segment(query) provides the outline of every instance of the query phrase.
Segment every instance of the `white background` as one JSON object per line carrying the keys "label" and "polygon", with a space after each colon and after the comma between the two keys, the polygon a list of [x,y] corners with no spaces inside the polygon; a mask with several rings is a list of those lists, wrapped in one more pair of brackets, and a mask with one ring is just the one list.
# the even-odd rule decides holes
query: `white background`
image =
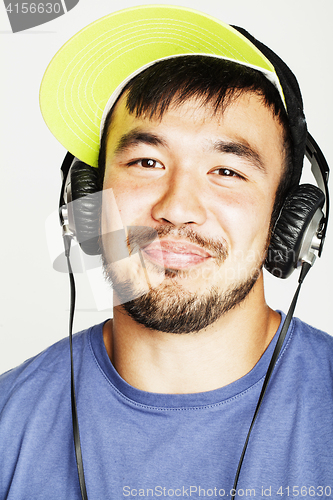
{"label": "white background", "polygon": [[[67,335],[69,302],[68,276],[53,270],[48,253],[45,234],[45,220],[57,208],[60,186],[59,168],[66,152],[48,130],[39,111],[38,92],[43,73],[54,54],[72,35],[91,22],[113,11],[143,3],[132,0],[123,0],[121,4],[112,0],[80,0],[79,4],[68,13],[44,25],[13,35],[2,1],[0,7],[1,69],[1,197],[2,204],[1,225],[1,265],[0,372],[11,368]],[[171,2],[166,1],[162,3],[195,8],[229,23],[244,27],[280,55],[296,74],[302,90],[309,129],[323,150],[329,164],[333,165],[332,138],[333,95],[332,90],[333,0],[175,0]],[[295,314],[308,322],[332,334],[331,322],[333,305],[331,286],[333,275],[332,255],[333,245],[333,231],[331,227],[322,259],[318,261],[308,277]],[[77,275],[77,308],[75,322],[76,331],[102,321],[111,315],[109,311],[97,312],[93,296],[85,275]],[[286,310],[296,287],[297,277],[295,273],[289,280],[283,281],[267,276],[267,299],[271,307]]]}

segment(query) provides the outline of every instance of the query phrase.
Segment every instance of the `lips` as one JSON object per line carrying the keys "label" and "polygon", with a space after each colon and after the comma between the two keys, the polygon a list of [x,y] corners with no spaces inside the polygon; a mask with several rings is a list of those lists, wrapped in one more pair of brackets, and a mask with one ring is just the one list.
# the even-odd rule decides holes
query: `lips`
{"label": "lips", "polygon": [[174,240],[162,240],[164,239],[154,242],[144,248],[143,251],[150,260],[162,267],[173,269],[183,269],[198,265],[204,262],[213,256],[211,254],[202,248],[186,241]]}

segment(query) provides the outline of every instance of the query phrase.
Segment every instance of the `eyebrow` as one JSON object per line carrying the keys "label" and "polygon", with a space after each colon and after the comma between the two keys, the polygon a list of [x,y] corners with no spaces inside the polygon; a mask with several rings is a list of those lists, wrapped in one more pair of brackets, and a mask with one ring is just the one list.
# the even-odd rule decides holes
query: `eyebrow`
{"label": "eyebrow", "polygon": [[247,143],[243,142],[218,140],[212,142],[209,149],[216,151],[221,153],[232,154],[250,161],[253,165],[255,167],[262,172],[265,173],[267,172],[260,155],[256,150]]}
{"label": "eyebrow", "polygon": [[[208,149],[216,152],[227,154],[232,154],[245,159],[249,160],[252,165],[260,171],[264,173],[268,173],[258,152],[246,142],[236,141],[231,141],[217,140],[211,142]],[[120,154],[132,147],[141,144],[145,144],[157,146],[161,146],[167,148],[169,147],[165,139],[151,132],[148,132],[137,129],[133,129],[133,130],[121,136],[115,149],[115,155]]]}
{"label": "eyebrow", "polygon": [[117,145],[115,149],[115,155],[122,153],[128,149],[139,144],[146,144],[150,145],[168,147],[167,142],[161,137],[154,134],[150,132],[141,131],[137,129],[135,129],[123,135],[119,140]]}

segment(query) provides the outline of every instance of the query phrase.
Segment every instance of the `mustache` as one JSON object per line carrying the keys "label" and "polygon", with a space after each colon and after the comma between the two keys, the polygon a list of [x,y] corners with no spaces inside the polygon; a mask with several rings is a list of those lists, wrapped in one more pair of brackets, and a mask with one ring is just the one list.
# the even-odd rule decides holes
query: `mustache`
{"label": "mustache", "polygon": [[185,225],[177,228],[170,224],[165,225],[160,225],[154,228],[143,226],[131,226],[127,228],[128,232],[127,237],[127,245],[131,254],[135,253],[140,250],[142,250],[155,240],[168,236],[185,240],[197,245],[212,254],[218,263],[222,263],[228,256],[228,250],[226,241],[223,238],[219,239],[211,238],[200,235],[191,228]]}

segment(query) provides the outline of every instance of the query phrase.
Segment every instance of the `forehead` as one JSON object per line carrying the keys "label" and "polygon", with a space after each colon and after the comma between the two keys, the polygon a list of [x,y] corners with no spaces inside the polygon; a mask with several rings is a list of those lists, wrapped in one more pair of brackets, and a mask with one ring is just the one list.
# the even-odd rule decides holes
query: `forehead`
{"label": "forehead", "polygon": [[155,131],[168,140],[184,139],[188,136],[195,136],[197,141],[203,146],[205,141],[217,139],[221,137],[232,140],[237,140],[249,143],[259,150],[261,155],[268,160],[273,155],[282,161],[284,156],[284,132],[283,127],[271,108],[264,104],[263,100],[255,94],[250,92],[246,92],[234,99],[222,110],[216,110],[211,104],[205,104],[199,99],[191,98],[179,105],[175,99],[161,116],[137,116],[129,112],[126,105],[126,94],[121,97],[114,108],[108,134],[107,150],[115,151],[124,136],[133,130],[144,131]]}

